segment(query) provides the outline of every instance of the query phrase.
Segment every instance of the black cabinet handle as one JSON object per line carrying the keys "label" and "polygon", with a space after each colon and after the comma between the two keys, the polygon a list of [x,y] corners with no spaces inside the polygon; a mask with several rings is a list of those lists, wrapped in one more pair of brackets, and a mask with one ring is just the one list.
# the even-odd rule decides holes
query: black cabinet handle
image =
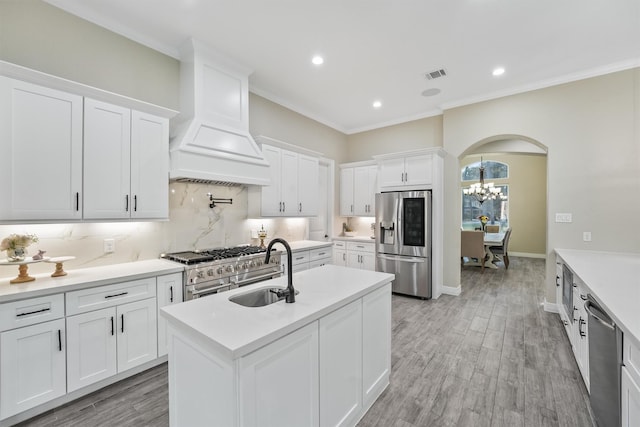
{"label": "black cabinet handle", "polygon": [[303,204],[299,203],[299,212],[302,212],[302,205]]}
{"label": "black cabinet handle", "polygon": [[125,292],[120,293],[111,295],[107,295],[106,294],[105,299],[117,297],[121,296],[126,295],[129,293],[125,291]]}
{"label": "black cabinet handle", "polygon": [[173,290],[173,286],[170,286],[170,302],[172,303],[174,299]]}
{"label": "black cabinet handle", "polygon": [[18,317],[27,316],[30,315],[45,312],[49,311],[52,309],[49,307],[29,312],[20,313],[15,316]]}
{"label": "black cabinet handle", "polygon": [[582,294],[580,294],[580,298],[584,301],[588,300],[587,299],[587,296],[586,296]]}
{"label": "black cabinet handle", "polygon": [[59,328],[58,333],[58,337],[59,351],[62,351],[62,342],[61,335],[61,331]]}
{"label": "black cabinet handle", "polygon": [[114,330],[114,318],[115,317],[111,316],[111,335],[113,336],[115,331]]}
{"label": "black cabinet handle", "polygon": [[579,333],[581,338],[586,337],[586,333],[582,330],[582,325],[586,324],[586,321],[581,318],[583,317],[580,317],[579,322]]}
{"label": "black cabinet handle", "polygon": [[121,317],[121,332],[124,333],[124,314],[122,314]]}
{"label": "black cabinet handle", "polygon": [[137,195],[134,195],[134,209],[133,209],[135,213],[137,210]]}
{"label": "black cabinet handle", "polygon": [[556,278],[556,286],[559,287],[560,285],[559,281],[560,277],[560,276],[557,275]]}
{"label": "black cabinet handle", "polygon": [[129,195],[126,195],[125,198],[125,211],[128,212],[129,210]]}
{"label": "black cabinet handle", "polygon": [[79,192],[76,192],[76,211],[79,211]]}

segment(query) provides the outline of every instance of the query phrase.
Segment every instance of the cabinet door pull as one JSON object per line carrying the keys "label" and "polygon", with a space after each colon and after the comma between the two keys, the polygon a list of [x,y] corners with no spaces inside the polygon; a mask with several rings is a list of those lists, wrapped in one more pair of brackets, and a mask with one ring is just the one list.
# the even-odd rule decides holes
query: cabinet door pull
{"label": "cabinet door pull", "polygon": [[582,294],[580,294],[580,298],[584,301],[588,300],[587,299],[587,296],[586,296]]}
{"label": "cabinet door pull", "polygon": [[350,211],[353,212],[354,211],[353,206],[353,204],[351,204],[350,207]]}
{"label": "cabinet door pull", "polygon": [[296,260],[303,260],[304,258],[304,256],[300,256],[302,257],[296,257]]}
{"label": "cabinet door pull", "polygon": [[79,192],[76,192],[76,211],[79,211]]}
{"label": "cabinet door pull", "polygon": [[134,195],[134,209],[133,209],[135,213],[137,210],[137,195]]}
{"label": "cabinet door pull", "polygon": [[560,276],[557,275],[556,278],[556,286],[559,287],[560,285],[559,281],[560,277]]}
{"label": "cabinet door pull", "polygon": [[170,301],[172,304],[174,299],[173,290],[173,286],[170,286]]}
{"label": "cabinet door pull", "polygon": [[285,212],[286,210],[286,203],[284,202],[282,202],[283,207],[282,212]]}
{"label": "cabinet door pull", "polygon": [[321,256],[326,254],[324,252],[320,252],[319,254],[318,252],[318,256]]}
{"label": "cabinet door pull", "polygon": [[122,314],[121,317],[121,332],[124,333],[124,314]]}
{"label": "cabinet door pull", "polygon": [[583,317],[580,317],[579,320],[579,333],[581,338],[582,338],[586,337],[586,333],[582,330],[582,325],[587,323],[586,322],[586,321],[581,318]]}
{"label": "cabinet door pull", "polygon": [[129,195],[126,195],[125,198],[125,211],[128,212],[129,210]]}
{"label": "cabinet door pull", "polygon": [[110,319],[111,323],[111,335],[113,336],[115,332],[114,325],[114,318],[112,315]]}
{"label": "cabinet door pull", "polygon": [[58,329],[58,337],[59,351],[62,351],[62,344],[61,331],[62,330]]}
{"label": "cabinet door pull", "polygon": [[49,307],[45,308],[28,312],[27,312],[16,314],[16,317],[28,316],[29,315],[45,312],[52,310],[50,309],[52,308]]}
{"label": "cabinet door pull", "polygon": [[343,261],[346,261],[346,253],[343,253]]}
{"label": "cabinet door pull", "polygon": [[302,205],[303,204],[299,203],[299,212],[302,212]]}
{"label": "cabinet door pull", "polygon": [[107,295],[106,294],[105,299],[126,295],[129,293],[126,291],[121,293],[111,295]]}

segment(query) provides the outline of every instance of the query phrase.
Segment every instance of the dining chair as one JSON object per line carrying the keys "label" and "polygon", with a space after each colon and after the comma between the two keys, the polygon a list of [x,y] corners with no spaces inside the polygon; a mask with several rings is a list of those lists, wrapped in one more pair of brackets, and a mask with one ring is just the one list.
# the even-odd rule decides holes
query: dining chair
{"label": "dining chair", "polygon": [[488,233],[499,233],[500,231],[500,225],[486,225],[485,227],[485,231]]}
{"label": "dining chair", "polygon": [[506,232],[501,246],[492,246],[491,251],[494,255],[504,263],[506,269],[508,269],[509,265],[508,249],[509,241],[512,230],[511,228],[508,228]]}
{"label": "dining chair", "polygon": [[476,258],[481,264],[482,272],[484,272],[486,251],[485,253],[484,238],[484,232],[478,231],[463,230],[461,233],[461,265],[464,265],[464,258]]}

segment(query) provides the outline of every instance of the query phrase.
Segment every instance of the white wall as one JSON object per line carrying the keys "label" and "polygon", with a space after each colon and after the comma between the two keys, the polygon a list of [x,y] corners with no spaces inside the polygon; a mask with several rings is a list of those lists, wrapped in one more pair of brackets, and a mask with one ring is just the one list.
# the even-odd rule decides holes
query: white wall
{"label": "white wall", "polygon": [[[445,111],[444,116],[444,149],[457,158],[471,146],[496,135],[519,135],[539,142],[548,148],[547,301],[555,301],[555,263],[554,248],[569,248],[640,253],[640,230],[637,225],[640,208],[640,198],[634,196],[640,193],[640,69],[634,69]],[[460,273],[458,269],[460,198],[446,198],[445,217],[454,219],[446,227],[445,284],[452,286],[460,283]],[[573,222],[569,224],[554,222],[555,212],[573,213]],[[593,242],[582,242],[582,231],[592,231]],[[460,170],[458,163],[450,166]]]}

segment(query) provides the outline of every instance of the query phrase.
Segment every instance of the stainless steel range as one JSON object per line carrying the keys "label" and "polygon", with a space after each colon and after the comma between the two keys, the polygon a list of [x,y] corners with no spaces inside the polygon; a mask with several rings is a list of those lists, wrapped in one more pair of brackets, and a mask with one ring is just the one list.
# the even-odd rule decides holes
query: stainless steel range
{"label": "stainless steel range", "polygon": [[185,264],[185,268],[183,284],[184,301],[194,299],[281,276],[282,272],[281,265],[281,251],[272,252],[269,264],[264,263],[266,249],[255,246],[237,246],[235,247],[171,253],[162,255],[163,258]]}

